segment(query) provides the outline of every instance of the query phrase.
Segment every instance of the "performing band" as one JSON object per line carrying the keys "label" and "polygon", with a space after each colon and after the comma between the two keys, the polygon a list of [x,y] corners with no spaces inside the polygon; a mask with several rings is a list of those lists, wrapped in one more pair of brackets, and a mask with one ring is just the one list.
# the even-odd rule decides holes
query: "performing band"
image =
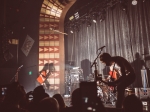
{"label": "performing band", "polygon": [[[107,95],[107,100],[110,99],[114,101],[116,101],[116,106],[117,108],[121,108],[124,97],[125,89],[132,84],[135,80],[135,74],[134,70],[129,62],[124,58],[119,56],[114,56],[113,58],[110,54],[106,53],[104,53],[100,55],[99,58],[101,62],[101,63],[105,64],[105,65],[110,67],[110,69],[108,77],[106,79],[102,80],[102,78],[96,78],[96,82],[97,80],[100,84],[101,82],[109,86],[109,91],[108,89],[106,97]],[[37,82],[42,85],[43,85],[45,89],[49,88],[50,86],[50,84],[47,79],[55,70],[53,63],[49,63],[51,64],[45,64],[45,65],[41,71],[39,72],[39,76],[37,78]],[[103,91],[100,95],[103,100],[104,97],[104,93]],[[112,96],[110,97],[108,97],[108,96]],[[105,98],[104,100],[106,100]]]}

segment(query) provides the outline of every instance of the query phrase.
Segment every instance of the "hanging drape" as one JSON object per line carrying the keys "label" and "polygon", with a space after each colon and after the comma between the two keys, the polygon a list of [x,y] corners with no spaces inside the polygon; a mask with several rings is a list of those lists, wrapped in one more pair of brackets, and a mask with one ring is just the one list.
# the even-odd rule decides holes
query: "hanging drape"
{"label": "hanging drape", "polygon": [[[106,46],[103,50],[102,52],[107,52],[111,54],[113,56],[121,56],[128,60],[131,63],[135,70],[136,74],[137,77],[135,82],[134,83],[134,87],[142,87],[141,72],[142,66],[144,65],[147,60],[145,62],[145,56],[149,56],[150,46],[150,6],[150,1],[148,0],[142,1],[144,0],[138,0],[138,4],[136,5],[132,5],[130,0],[127,4],[127,6],[126,10],[122,10],[122,4],[119,3],[114,6],[116,7],[108,8],[106,10],[105,19],[102,21],[99,20],[101,19],[97,19],[97,23],[92,22],[90,28],[89,26],[88,28],[86,24],[80,24],[80,31],[74,31],[74,33],[70,33],[67,29],[68,36],[65,37],[65,46],[66,64],[69,60],[74,62],[74,66],[78,66],[82,68],[84,73],[84,74],[85,81],[88,75],[94,73],[95,67],[91,67],[91,65],[97,56],[100,51],[99,50],[97,54],[97,49],[103,46]],[[107,75],[105,71],[107,68],[98,60],[97,61],[97,68],[100,74]],[[149,73],[149,69],[147,69],[148,71]]]}

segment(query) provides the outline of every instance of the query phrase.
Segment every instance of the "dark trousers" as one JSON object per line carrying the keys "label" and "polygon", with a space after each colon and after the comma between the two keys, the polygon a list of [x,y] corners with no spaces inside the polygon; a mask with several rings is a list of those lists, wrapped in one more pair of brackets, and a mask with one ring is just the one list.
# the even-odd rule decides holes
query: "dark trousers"
{"label": "dark trousers", "polygon": [[117,89],[117,97],[116,108],[122,108],[123,101],[125,96],[124,97],[125,93],[125,88],[132,84],[135,80],[135,76],[136,75],[132,74],[129,73],[123,81],[118,84]]}

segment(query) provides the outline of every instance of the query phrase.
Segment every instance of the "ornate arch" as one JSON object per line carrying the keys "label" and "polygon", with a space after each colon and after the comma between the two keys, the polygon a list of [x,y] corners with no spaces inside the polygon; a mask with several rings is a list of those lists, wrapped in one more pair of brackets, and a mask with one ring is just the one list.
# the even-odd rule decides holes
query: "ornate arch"
{"label": "ornate arch", "polygon": [[64,35],[63,30],[64,30],[63,26],[65,14],[72,4],[72,2],[70,5],[70,3],[65,6],[59,3],[58,0],[44,0],[42,6],[40,14],[39,23],[39,71],[41,71],[45,64],[48,63],[53,63],[55,67],[55,73],[49,76],[48,80],[50,84],[50,88],[49,89],[52,94],[59,93],[64,93],[64,82],[65,84],[64,77],[64,39]]}

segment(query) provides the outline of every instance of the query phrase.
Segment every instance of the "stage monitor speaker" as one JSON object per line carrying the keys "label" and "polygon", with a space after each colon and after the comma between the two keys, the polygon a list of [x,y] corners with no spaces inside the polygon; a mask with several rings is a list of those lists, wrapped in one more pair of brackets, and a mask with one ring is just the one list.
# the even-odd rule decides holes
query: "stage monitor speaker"
{"label": "stage monitor speaker", "polygon": [[135,88],[135,94],[138,98],[143,99],[149,99],[150,97],[150,88]]}

